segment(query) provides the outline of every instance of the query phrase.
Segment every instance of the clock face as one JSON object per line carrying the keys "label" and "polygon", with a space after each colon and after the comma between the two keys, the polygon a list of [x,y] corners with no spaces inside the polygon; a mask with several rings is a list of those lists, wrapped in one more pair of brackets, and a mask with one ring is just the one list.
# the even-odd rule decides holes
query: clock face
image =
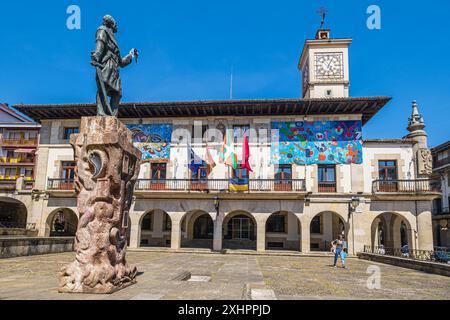
{"label": "clock face", "polygon": [[316,79],[341,79],[344,77],[343,60],[343,53],[316,53],[315,58],[315,63]]}

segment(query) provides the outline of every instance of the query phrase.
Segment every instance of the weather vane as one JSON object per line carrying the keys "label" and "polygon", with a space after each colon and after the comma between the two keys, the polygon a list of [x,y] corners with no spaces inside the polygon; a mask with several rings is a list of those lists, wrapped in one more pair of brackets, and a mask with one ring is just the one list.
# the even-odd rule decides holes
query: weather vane
{"label": "weather vane", "polygon": [[328,13],[328,9],[327,11],[326,7],[321,7],[317,12],[322,18],[320,29],[323,29],[325,21],[326,14]]}

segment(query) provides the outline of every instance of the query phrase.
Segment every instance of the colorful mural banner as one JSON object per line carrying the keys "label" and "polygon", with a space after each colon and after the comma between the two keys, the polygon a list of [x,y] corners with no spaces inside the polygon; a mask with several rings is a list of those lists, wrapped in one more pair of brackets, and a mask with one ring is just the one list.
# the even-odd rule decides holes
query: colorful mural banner
{"label": "colorful mural banner", "polygon": [[171,124],[131,124],[126,126],[132,131],[133,137],[133,145],[142,152],[142,161],[155,162],[168,162],[170,159],[170,149],[172,133],[173,128]]}
{"label": "colorful mural banner", "polygon": [[272,129],[271,160],[273,164],[296,164],[300,165],[315,164],[347,164],[351,163],[362,164],[362,125],[361,121],[316,121],[312,122],[304,121],[302,122],[272,122]]}

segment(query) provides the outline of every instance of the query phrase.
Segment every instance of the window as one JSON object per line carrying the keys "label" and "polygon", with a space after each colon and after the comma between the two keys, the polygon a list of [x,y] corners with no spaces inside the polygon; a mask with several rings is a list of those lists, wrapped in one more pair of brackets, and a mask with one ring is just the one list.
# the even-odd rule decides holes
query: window
{"label": "window", "polygon": [[172,227],[172,224],[170,216],[166,213],[164,213],[163,224],[163,231],[171,231]]}
{"label": "window", "polygon": [[196,171],[192,171],[191,169],[191,180],[195,180],[193,181],[199,180],[203,180],[207,179],[208,175],[208,170],[207,166],[199,166]]}
{"label": "window", "polygon": [[[196,134],[197,134],[195,130],[196,130],[196,126],[194,124],[192,127],[191,135],[192,133],[192,138],[191,138],[193,142],[195,142],[200,138],[201,138],[200,141],[206,141],[207,139],[206,134],[205,136],[207,129],[208,131],[209,127],[208,125],[202,125],[201,128],[201,137],[197,137]],[[197,129],[198,131],[198,128]]]}
{"label": "window", "polygon": [[381,160],[378,162],[379,170],[379,180],[381,180],[379,186],[380,191],[385,192],[395,192],[397,189],[397,166],[395,160]]}
{"label": "window", "polygon": [[31,179],[32,177],[33,179],[33,169],[27,168],[25,170],[24,176],[25,174],[25,178]]}
{"label": "window", "polygon": [[234,143],[242,143],[243,137],[244,132],[247,132],[247,135],[250,128],[250,126],[248,125],[234,125],[233,127],[233,131]]}
{"label": "window", "polygon": [[311,222],[310,229],[310,233],[313,234],[321,234],[321,215],[314,217]]}
{"label": "window", "polygon": [[62,163],[61,178],[68,181],[73,180],[74,180],[75,176],[75,162],[73,161],[63,161]]}
{"label": "window", "polygon": [[255,240],[255,225],[253,221],[248,217],[244,215],[239,215],[230,219],[227,225],[227,234],[224,239],[230,239],[251,240]]}
{"label": "window", "polygon": [[9,132],[9,136],[8,139],[15,140],[20,140],[22,137],[22,133],[20,132]]}
{"label": "window", "polygon": [[269,217],[269,218],[266,225],[266,232],[281,233],[286,233],[285,222],[286,224],[286,216],[283,214],[274,214]]}
{"label": "window", "polygon": [[5,172],[6,179],[16,179],[17,177],[17,168],[7,168],[6,167]]}
{"label": "window", "polygon": [[143,219],[142,222],[142,230],[151,231],[152,229],[152,214],[146,214]]}
{"label": "window", "polygon": [[208,214],[204,214],[196,219],[194,225],[194,239],[213,239],[214,228],[214,224],[212,219],[211,218]]}
{"label": "window", "polygon": [[79,133],[79,128],[77,127],[66,127],[65,129],[64,127],[64,132],[63,139],[65,140],[69,140],[71,135]]}
{"label": "window", "polygon": [[292,165],[288,164],[284,164],[286,165],[279,165],[275,167],[275,176],[274,187],[276,191],[288,191],[292,190]]}
{"label": "window", "polygon": [[165,180],[166,178],[167,163],[152,163],[151,166],[151,179],[154,180],[158,181],[159,180]]}
{"label": "window", "polygon": [[237,168],[232,170],[232,178],[244,179],[248,179],[249,177],[248,169],[244,168],[242,168],[242,164],[243,163],[239,162]]}
{"label": "window", "polygon": [[37,135],[39,134],[35,131],[30,131],[28,134],[28,138],[29,140],[33,140],[37,139]]}
{"label": "window", "polygon": [[318,168],[318,186],[319,192],[336,192],[336,167],[333,165],[319,165]]}

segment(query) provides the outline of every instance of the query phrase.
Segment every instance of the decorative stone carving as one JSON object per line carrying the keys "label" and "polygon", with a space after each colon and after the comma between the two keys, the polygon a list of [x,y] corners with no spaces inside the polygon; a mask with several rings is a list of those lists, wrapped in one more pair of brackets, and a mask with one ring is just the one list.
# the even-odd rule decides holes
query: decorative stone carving
{"label": "decorative stone carving", "polygon": [[426,148],[422,148],[418,150],[417,160],[418,158],[418,174],[421,175],[431,175],[432,173],[432,157],[431,150],[430,150]]}
{"label": "decorative stone carving", "polygon": [[75,186],[78,197],[77,206],[81,217],[79,221],[75,242],[76,260],[61,270],[59,292],[70,293],[111,293],[135,283],[137,269],[128,265],[125,258],[127,245],[128,214],[132,202],[134,186],[138,177],[140,165],[141,152],[132,145],[132,133],[116,117],[85,117],[81,119],[80,133],[71,136],[70,142],[74,149],[76,163]]}

